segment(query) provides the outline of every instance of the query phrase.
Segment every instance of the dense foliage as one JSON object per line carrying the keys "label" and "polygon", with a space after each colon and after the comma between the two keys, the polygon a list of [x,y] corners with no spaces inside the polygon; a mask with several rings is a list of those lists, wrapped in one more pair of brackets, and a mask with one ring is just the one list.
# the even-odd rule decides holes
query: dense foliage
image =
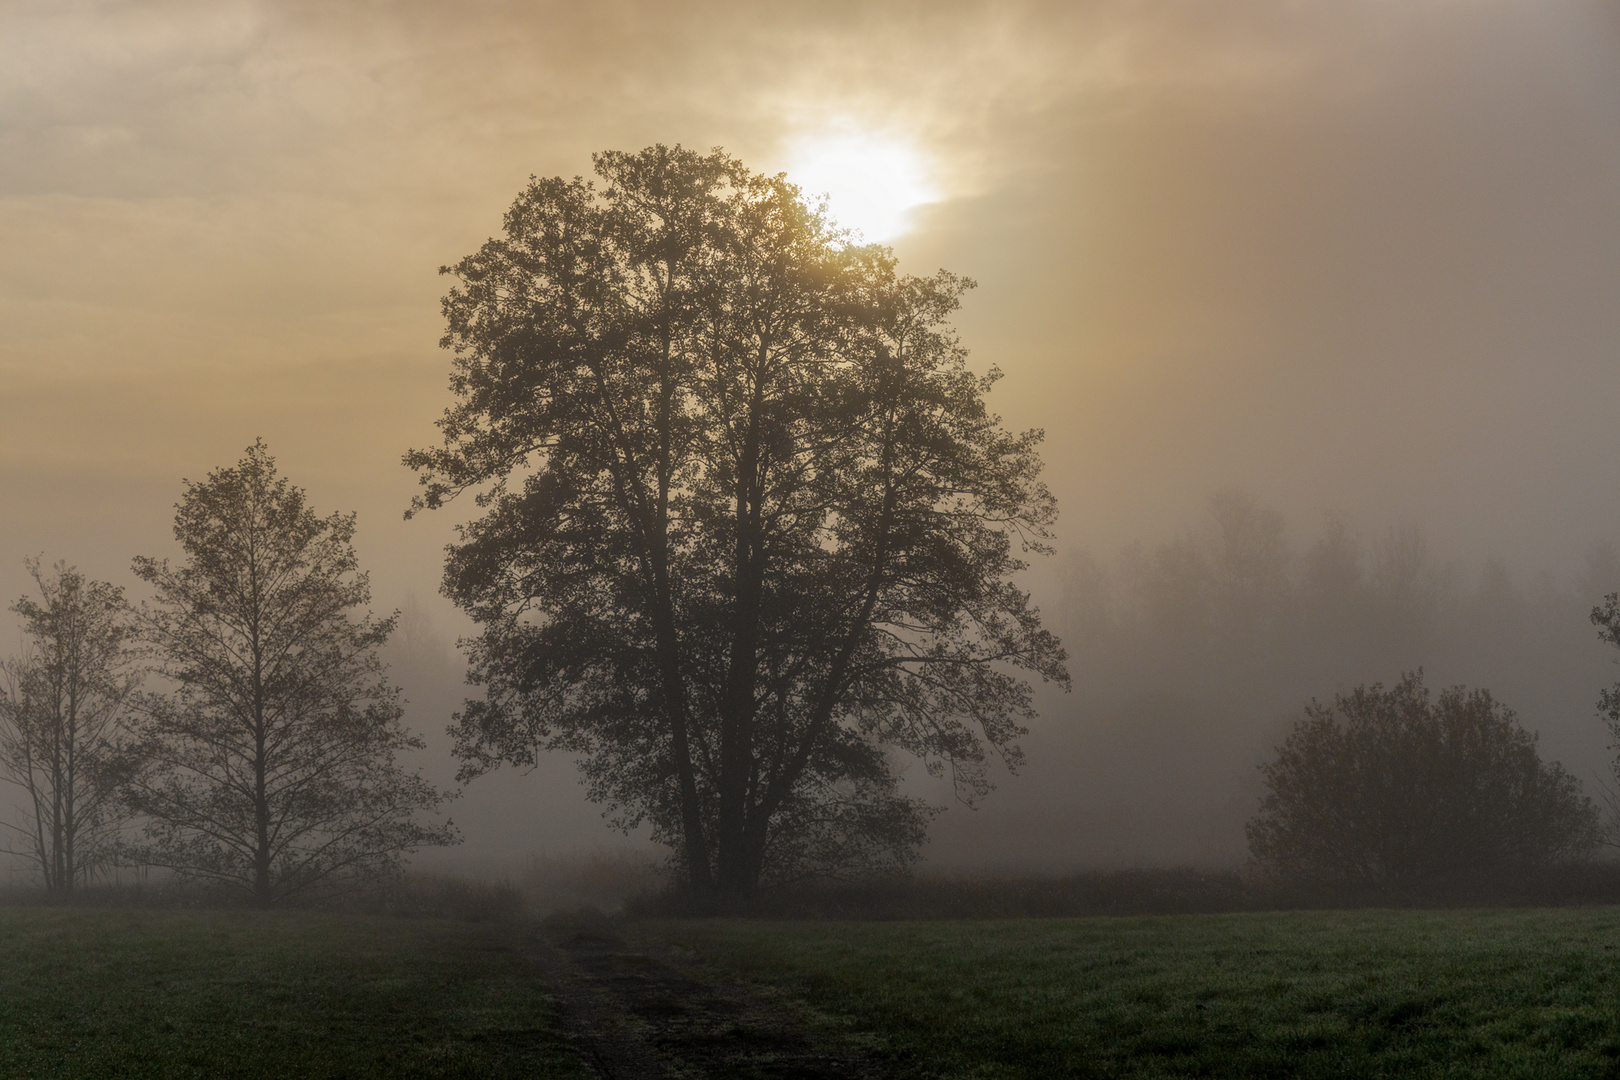
{"label": "dense foliage", "polygon": [[260,902],[273,901],[389,870],[405,851],[454,839],[452,830],[418,821],[418,812],[437,808],[443,794],[396,763],[396,754],[424,745],[402,726],[399,699],[377,654],[396,621],[358,613],[370,600],[369,582],[356,563],[353,515],[319,516],[306,505],[303,492],[281,477],[263,443],[256,443],[235,468],[217,469],[201,483],[189,483],[177,508],[174,533],[186,557],[182,564],[138,557],[133,570],[155,593],[141,611],[142,630],[173,692],[149,697],[136,742],[128,747],[123,795],[145,822],[142,843],[131,853],[141,862],[245,889]]}
{"label": "dense foliage", "polygon": [[901,867],[923,838],[928,808],[899,792],[891,750],[904,750],[951,774],[967,797],[985,791],[990,754],[1012,761],[1032,697],[1018,670],[1066,683],[1062,652],[1013,578],[1027,550],[1043,551],[1056,506],[1039,479],[1038,432],[1008,433],[983,402],[995,377],[972,374],[945,321],[970,283],[943,272],[929,279],[898,276],[887,249],[852,244],[782,178],[755,175],[726,155],[660,148],[596,156],[603,189],[581,180],[535,180],[506,214],[505,234],[448,270],[461,281],[444,300],[456,402],[443,417],[444,447],[407,454],[426,488],[416,506],[432,508],[471,488],[484,512],[450,549],[444,590],[483,627],[471,648],[472,678],[486,693],[466,706],[453,729],[466,776],[555,749],[579,755],[592,793],[626,827],[647,821],[698,888],[745,894],[763,880]]}
{"label": "dense foliage", "polygon": [[1327,885],[1416,889],[1456,887],[1510,874],[1522,874],[1588,852],[1598,841],[1597,811],[1559,764],[1541,762],[1533,737],[1487,691],[1450,687],[1432,701],[1418,671],[1387,690],[1378,684],[1336,696],[1331,706],[1313,703],[1263,772],[1268,790],[1259,813],[1247,826],[1251,851],[1262,868],[1285,879]]}

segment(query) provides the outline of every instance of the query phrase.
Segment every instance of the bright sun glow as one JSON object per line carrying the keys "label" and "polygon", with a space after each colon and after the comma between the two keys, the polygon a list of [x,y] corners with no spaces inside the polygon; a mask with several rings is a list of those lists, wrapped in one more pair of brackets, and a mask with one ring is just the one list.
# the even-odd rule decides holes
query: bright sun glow
{"label": "bright sun glow", "polygon": [[844,133],[803,137],[791,147],[787,175],[811,202],[825,194],[833,218],[839,225],[857,230],[866,241],[888,241],[908,230],[913,210],[939,198],[929,181],[923,160],[912,148],[897,141],[868,134]]}

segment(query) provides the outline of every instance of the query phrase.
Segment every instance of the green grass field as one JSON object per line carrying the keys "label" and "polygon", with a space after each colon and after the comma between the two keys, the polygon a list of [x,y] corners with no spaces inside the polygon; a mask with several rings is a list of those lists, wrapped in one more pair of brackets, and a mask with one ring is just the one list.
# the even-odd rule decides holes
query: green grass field
{"label": "green grass field", "polygon": [[[622,928],[634,961],[615,970],[655,982],[652,964],[693,984],[741,986],[760,1012],[809,1032],[828,1054],[856,1050],[899,1077],[1405,1076],[1620,1077],[1620,908],[1438,912],[1325,912],[1060,920],[882,923],[703,921],[646,922]],[[526,954],[529,926],[303,913],[0,908],[0,1075],[11,1077],[580,1077],[590,1075],[563,1037],[541,968]],[[666,1027],[632,995],[618,997],[631,1026],[676,1059],[697,1036]],[[753,1064],[710,1074],[745,1077],[787,1075]]]}
{"label": "green grass field", "polygon": [[1300,1076],[1591,1077],[1620,1075],[1620,908],[1442,912],[1318,912],[1075,920],[866,924],[702,922],[653,924],[641,931],[696,950],[708,963],[784,989],[820,1010],[826,1028],[874,1043],[901,1076],[1020,1077]]}
{"label": "green grass field", "polygon": [[0,908],[0,1076],[62,1078],[478,1077],[589,1077],[558,1034],[547,995],[523,957],[520,928],[499,925],[290,913]]}

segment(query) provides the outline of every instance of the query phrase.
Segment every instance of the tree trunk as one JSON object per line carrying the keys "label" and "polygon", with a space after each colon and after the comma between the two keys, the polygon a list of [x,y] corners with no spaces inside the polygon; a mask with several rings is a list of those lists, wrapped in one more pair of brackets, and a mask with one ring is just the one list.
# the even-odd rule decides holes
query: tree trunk
{"label": "tree trunk", "polygon": [[260,714],[255,733],[256,742],[254,763],[256,848],[254,854],[254,899],[261,904],[268,904],[272,898],[271,881],[270,816],[267,797],[266,781],[267,763],[266,742],[261,705],[254,710]]}
{"label": "tree trunk", "polygon": [[753,729],[758,658],[758,632],[763,586],[763,559],[758,517],[759,425],[758,400],[742,454],[735,493],[735,519],[733,620],[727,691],[721,707],[721,737],[719,789],[719,816],[716,859],[719,890],[726,901],[740,901],[752,894],[757,883],[757,871],[751,869],[745,836],[750,778],[753,762]]}
{"label": "tree trunk", "polygon": [[660,557],[655,567],[658,611],[655,623],[663,702],[667,721],[670,725],[672,750],[681,800],[684,849],[687,861],[687,873],[693,887],[703,893],[713,888],[708,851],[697,794],[695,771],[691,757],[684,690],[681,680],[678,649],[666,566]]}
{"label": "tree trunk", "polygon": [[71,675],[67,711],[64,726],[66,736],[62,750],[64,759],[63,766],[62,875],[60,886],[62,893],[71,894],[75,889],[78,869],[75,852],[77,823],[76,806],[77,791],[76,780],[76,752],[78,748],[78,720],[79,702],[77,692],[80,674],[75,668]]}
{"label": "tree trunk", "polygon": [[[253,703],[253,731],[255,743],[254,770],[254,789],[255,837],[253,894],[256,903],[268,905],[272,898],[270,833],[270,814],[267,795],[267,736],[265,720],[265,697],[261,648],[255,622],[253,634]],[[255,587],[253,598],[256,616],[258,605],[258,595]]]}

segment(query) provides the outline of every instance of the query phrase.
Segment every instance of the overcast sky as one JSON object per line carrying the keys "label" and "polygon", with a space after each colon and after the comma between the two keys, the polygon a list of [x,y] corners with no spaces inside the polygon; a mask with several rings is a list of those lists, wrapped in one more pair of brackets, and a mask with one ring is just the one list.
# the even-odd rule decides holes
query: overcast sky
{"label": "overcast sky", "polygon": [[24,591],[23,556],[42,553],[123,584],[131,555],[171,553],[170,520],[182,477],[201,478],[260,435],[320,510],[359,510],[359,543],[383,609],[414,602],[450,638],[459,630],[436,591],[440,551],[463,508],[403,523],[414,480],[398,463],[448,403],[437,269],[477,248],[530,175],[589,173],[592,150],[721,145],[758,170],[788,169],[817,138],[852,137],[911,156],[929,198],[892,240],[904,270],[950,269],[979,280],[958,323],[977,364],[1006,371],[993,398],[1011,425],[1045,427],[1050,483],[1062,503],[1061,546],[1105,550],[1185,524],[1214,489],[1238,487],[1279,508],[1302,535],[1334,509],[1371,528],[1416,521],[1459,557],[1565,573],[1592,541],[1620,534],[1620,6],[1593,2],[1369,2],[835,3],[89,3],[0,1],[0,596]]}

